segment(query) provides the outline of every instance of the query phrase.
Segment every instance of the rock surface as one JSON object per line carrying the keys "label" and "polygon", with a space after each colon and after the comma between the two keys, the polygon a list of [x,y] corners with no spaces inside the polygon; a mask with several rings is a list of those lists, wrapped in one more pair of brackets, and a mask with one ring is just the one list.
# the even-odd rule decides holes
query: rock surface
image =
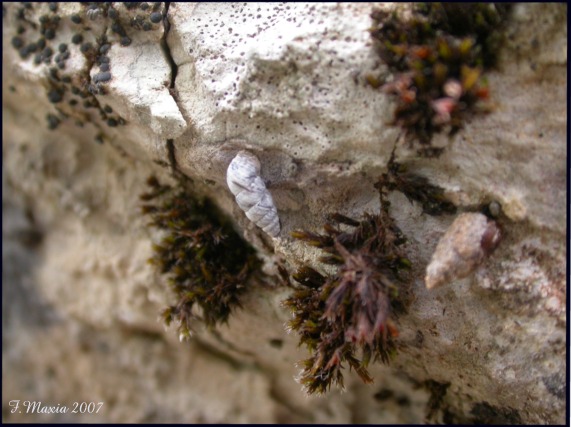
{"label": "rock surface", "polygon": [[[430,216],[399,192],[390,193],[391,213],[409,240],[407,249],[414,266],[413,300],[406,315],[399,318],[399,353],[389,366],[372,366],[375,384],[368,387],[347,371],[345,394],[335,389],[323,397],[305,397],[295,381],[296,363],[307,354],[283,328],[289,316],[279,304],[289,293],[275,278],[278,261],[294,269],[302,263],[316,264],[318,254],[288,236],[295,229],[319,230],[327,214],[335,211],[354,217],[380,209],[374,183],[385,169],[400,130],[389,124],[394,106],[390,98],[366,84],[364,75],[371,71],[389,75],[373,49],[369,34],[371,4],[175,3],[131,7],[113,2],[113,12],[72,3],[22,5],[3,4],[3,422],[222,422],[420,423],[438,400],[432,420],[460,423],[563,423],[565,415],[566,233],[566,83],[567,49],[566,4],[517,4],[511,15],[498,69],[487,74],[495,106],[493,113],[472,119],[450,142],[439,159],[419,158],[402,147],[397,150],[398,160],[443,189],[460,210],[473,211],[493,201],[499,203],[503,240],[494,253],[471,276],[429,292],[424,285],[425,269],[441,236],[454,220],[454,215]],[[172,161],[233,220],[235,225],[265,261],[266,284],[250,284],[242,308],[218,331],[198,333],[189,343],[181,343],[157,321],[158,313],[172,298],[163,280],[147,263],[155,236],[141,216],[138,195],[145,190],[145,179],[153,173],[167,179]],[[244,148],[256,154],[280,215],[281,231],[275,240],[266,235],[244,216],[226,185],[226,168],[235,154]],[[15,400],[70,407],[68,413],[37,414],[13,409]],[[47,42],[54,54],[19,52],[53,28],[55,35]],[[70,413],[74,402],[104,402],[98,413]],[[166,21],[152,22],[151,13],[165,14]],[[59,46],[65,43],[70,54],[65,61]],[[382,7],[407,9],[406,3]],[[83,43],[72,42],[81,33]]]}

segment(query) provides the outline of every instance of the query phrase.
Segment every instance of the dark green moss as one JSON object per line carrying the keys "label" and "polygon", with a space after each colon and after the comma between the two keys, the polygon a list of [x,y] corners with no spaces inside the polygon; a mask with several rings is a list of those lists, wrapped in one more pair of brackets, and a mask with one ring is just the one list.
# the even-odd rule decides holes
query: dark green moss
{"label": "dark green moss", "polygon": [[309,394],[326,392],[332,384],[343,386],[343,363],[349,365],[366,384],[373,381],[366,368],[372,360],[388,363],[391,355],[395,353],[395,339],[398,334],[396,327],[391,318],[402,306],[399,300],[401,287],[396,284],[402,281],[400,270],[409,268],[410,264],[402,248],[405,238],[388,213],[388,209],[383,208],[378,215],[367,215],[360,221],[338,214],[332,215],[329,222],[324,226],[325,234],[300,231],[292,233],[293,237],[304,241],[309,245],[320,248],[325,254],[320,260],[325,263],[339,266],[335,274],[325,276],[308,266],[301,267],[292,277],[300,286],[296,287],[291,297],[284,301],[284,306],[291,310],[293,317],[287,326],[300,335],[300,342],[311,352],[311,357],[301,362],[302,370],[300,381]]}
{"label": "dark green moss", "polygon": [[[371,34],[375,41],[378,54],[394,73],[394,80],[381,86],[385,92],[395,95],[397,102],[393,124],[404,128],[408,144],[420,143],[420,154],[428,156],[438,155],[441,151],[430,146],[433,136],[441,132],[446,132],[451,136],[463,127],[464,122],[475,113],[487,111],[481,102],[489,97],[487,82],[483,76],[484,71],[496,63],[498,49],[501,43],[501,25],[509,9],[509,5],[474,3],[422,3],[416,5],[411,18],[405,21],[395,13],[391,13],[381,10],[374,10],[371,16],[374,23]],[[380,86],[373,81],[373,87]]]}
{"label": "dark green moss", "polygon": [[[240,296],[245,290],[245,282],[259,265],[253,250],[238,236],[229,223],[225,221],[212,203],[207,199],[199,199],[185,189],[182,179],[176,187],[160,184],[154,176],[147,181],[151,191],[142,195],[141,199],[146,202],[143,206],[143,212],[152,218],[150,225],[166,232],[160,243],[154,245],[154,255],[150,262],[157,267],[160,273],[166,276],[177,300],[176,304],[165,309],[162,316],[167,326],[176,321],[181,339],[191,336],[193,322],[202,321],[210,328],[222,322],[226,322],[233,309],[240,306]],[[194,309],[200,307],[200,312]]]}

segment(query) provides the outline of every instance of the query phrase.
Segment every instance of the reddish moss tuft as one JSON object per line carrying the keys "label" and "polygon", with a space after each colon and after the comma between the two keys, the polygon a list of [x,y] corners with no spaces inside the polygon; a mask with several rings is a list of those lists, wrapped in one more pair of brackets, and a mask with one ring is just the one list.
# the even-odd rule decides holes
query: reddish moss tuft
{"label": "reddish moss tuft", "polygon": [[435,134],[445,131],[451,136],[463,127],[463,123],[473,114],[486,111],[480,102],[489,98],[489,90],[482,72],[495,65],[500,38],[499,28],[510,6],[479,3],[427,3],[416,5],[411,18],[405,21],[396,14],[376,9],[371,14],[374,23],[371,34],[376,43],[378,54],[395,74],[393,81],[382,86],[383,91],[395,95],[397,104],[393,123],[405,129],[407,140],[411,144],[417,141],[420,145],[420,153],[428,156],[441,154],[441,150],[429,146]]}
{"label": "reddish moss tuft", "polygon": [[[312,246],[319,247],[325,254],[320,260],[325,263],[340,266],[334,275],[324,275],[307,266],[300,268],[292,278],[301,285],[283,304],[293,312],[293,317],[287,326],[300,334],[300,344],[304,344],[313,355],[301,363],[302,369],[300,381],[309,394],[326,392],[332,384],[343,386],[343,362],[353,368],[365,383],[371,383],[372,379],[366,368],[370,361],[379,360],[387,364],[395,349],[394,340],[398,334],[396,326],[391,319],[393,308],[398,307],[399,288],[397,284],[401,279],[398,271],[408,268],[410,263],[405,257],[402,246],[406,240],[387,212],[385,208],[377,215],[366,215],[360,222],[336,213],[330,217],[331,221],[324,226],[325,234],[300,231],[292,233],[293,237],[300,239]],[[349,228],[343,232],[341,224]]]}

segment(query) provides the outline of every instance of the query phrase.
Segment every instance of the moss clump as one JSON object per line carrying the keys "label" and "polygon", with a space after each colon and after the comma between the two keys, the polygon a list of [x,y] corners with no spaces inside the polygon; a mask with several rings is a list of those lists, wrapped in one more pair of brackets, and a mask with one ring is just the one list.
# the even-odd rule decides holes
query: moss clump
{"label": "moss clump", "polygon": [[416,5],[411,18],[405,21],[396,14],[376,9],[371,14],[374,23],[371,34],[376,43],[378,54],[395,74],[394,80],[382,86],[384,91],[397,96],[397,106],[393,123],[403,128],[409,143],[419,142],[421,155],[439,155],[442,150],[430,146],[433,135],[445,131],[451,136],[461,129],[465,120],[475,113],[485,111],[480,102],[489,98],[489,90],[483,72],[495,64],[501,38],[498,30],[510,6],[479,3],[428,3]]}
{"label": "moss clump", "polygon": [[421,204],[424,213],[435,216],[443,214],[454,214],[456,211],[456,206],[446,199],[442,188],[434,185],[425,177],[413,174],[407,171],[405,166],[395,161],[395,153],[394,149],[388,164],[388,169],[387,173],[382,174],[376,186],[383,194],[383,198],[387,196],[389,191],[397,190],[403,193],[411,203],[415,201]]}
{"label": "moss clump", "polygon": [[[150,191],[140,196],[145,203],[142,212],[152,218],[150,225],[166,232],[159,244],[154,244],[154,255],[149,261],[158,268],[160,272],[168,277],[168,281],[178,300],[177,304],[164,309],[162,316],[167,326],[174,321],[178,324],[178,330],[181,340],[190,337],[193,331],[192,324],[198,320],[211,327],[226,321],[233,309],[240,306],[240,296],[244,291],[244,283],[259,264],[254,252],[221,217],[215,207],[206,199],[200,199],[187,192],[181,180],[176,188],[161,184],[154,176],[148,179]],[[196,305],[201,308],[200,313],[193,309]]]}
{"label": "moss clump", "polygon": [[[292,311],[293,317],[287,327],[300,335],[300,345],[304,344],[311,353],[311,357],[301,362],[303,368],[300,377],[300,382],[309,394],[326,392],[333,383],[343,388],[343,362],[353,368],[365,383],[373,382],[366,368],[370,362],[378,360],[387,363],[395,350],[394,338],[399,334],[391,318],[394,308],[399,309],[399,270],[410,267],[402,248],[405,239],[384,207],[378,215],[366,215],[360,222],[339,214],[332,215],[331,222],[324,226],[325,234],[320,234],[302,231],[292,233],[293,237],[319,248],[326,254],[320,260],[325,263],[339,266],[335,274],[326,276],[307,266],[301,267],[293,277],[300,285],[291,296],[283,304]],[[341,229],[342,224],[346,230]]]}

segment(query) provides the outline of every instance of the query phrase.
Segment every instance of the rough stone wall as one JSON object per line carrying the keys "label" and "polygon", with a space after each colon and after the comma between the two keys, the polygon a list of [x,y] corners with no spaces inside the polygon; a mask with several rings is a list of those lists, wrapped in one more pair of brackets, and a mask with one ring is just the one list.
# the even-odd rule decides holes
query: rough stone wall
{"label": "rough stone wall", "polygon": [[[372,4],[174,3],[136,10],[114,2],[117,19],[77,3],[59,3],[55,12],[47,2],[27,8],[15,2],[3,5],[3,420],[15,422],[270,422],[419,423],[437,399],[438,385],[448,385],[434,419],[447,422],[563,423],[565,415],[566,227],[565,223],[567,42],[566,5],[516,4],[507,27],[498,70],[488,74],[495,111],[469,121],[438,159],[420,158],[403,147],[396,152],[399,161],[440,187],[462,211],[496,201],[500,204],[504,239],[497,250],[472,276],[435,290],[425,290],[424,271],[440,238],[455,216],[429,216],[399,192],[390,193],[391,214],[409,240],[407,250],[414,265],[413,300],[406,315],[399,318],[398,356],[387,366],[372,366],[375,384],[368,387],[347,371],[345,392],[334,390],[324,397],[306,397],[294,379],[305,351],[283,327],[289,316],[279,304],[290,293],[275,278],[277,261],[294,268],[306,262],[316,264],[317,253],[289,237],[291,230],[319,230],[327,213],[338,212],[357,218],[380,207],[374,183],[386,167],[400,129],[388,125],[394,107],[391,98],[368,86],[363,75],[372,70],[389,75],[375,53],[368,31]],[[241,309],[218,331],[198,333],[190,342],[181,343],[157,321],[158,313],[172,298],[160,276],[146,263],[157,235],[145,225],[138,198],[152,172],[167,180],[172,161],[228,215],[264,260],[265,284],[250,284]],[[248,221],[227,188],[225,171],[232,157],[243,148],[256,153],[279,212],[282,230],[273,240]],[[105,402],[98,414],[12,414],[12,400],[71,406],[73,402]],[[46,29],[55,28],[51,56],[20,55],[13,42],[21,26],[24,44],[35,42]],[[102,46],[101,35],[107,35],[111,79],[106,82],[94,51]],[[167,15],[168,25],[153,22],[149,31],[140,28],[153,11]],[[56,60],[60,43],[66,43],[70,58]],[[130,41],[115,30],[119,22]],[[407,9],[406,4],[380,6]],[[82,44],[70,41],[81,33]]]}

